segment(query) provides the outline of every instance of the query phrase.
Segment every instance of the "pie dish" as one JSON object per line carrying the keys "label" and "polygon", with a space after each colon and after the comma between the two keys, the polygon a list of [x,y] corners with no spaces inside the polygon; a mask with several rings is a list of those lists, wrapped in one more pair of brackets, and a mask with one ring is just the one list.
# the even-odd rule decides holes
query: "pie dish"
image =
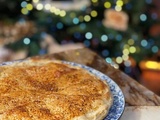
{"label": "pie dish", "polygon": [[26,60],[2,63],[0,69],[0,91],[1,89],[0,97],[0,119],[17,120],[22,120],[20,119],[29,120],[33,119],[36,120],[51,119],[55,120],[59,119],[70,120],[111,120],[109,119],[117,120],[121,115],[123,111],[124,107],[124,98],[122,93],[118,86],[108,77],[100,72],[89,67],[79,64],[71,62],[63,61],[43,60],[32,59]]}

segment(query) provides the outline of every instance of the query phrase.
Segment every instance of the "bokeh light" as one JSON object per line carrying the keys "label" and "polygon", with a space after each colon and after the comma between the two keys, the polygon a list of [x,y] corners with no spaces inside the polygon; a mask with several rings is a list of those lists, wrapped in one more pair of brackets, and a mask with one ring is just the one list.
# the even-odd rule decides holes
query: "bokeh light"
{"label": "bokeh light", "polygon": [[38,3],[36,7],[38,11],[39,10],[42,10],[43,8],[43,4],[42,3]]}
{"label": "bokeh light", "polygon": [[28,38],[24,38],[23,41],[23,43],[27,45],[30,44],[31,40]]}
{"label": "bokeh light", "polygon": [[105,42],[108,40],[108,36],[106,35],[102,35],[101,38],[102,41]]}
{"label": "bokeh light", "polygon": [[112,59],[109,57],[108,57],[105,59],[107,63],[112,63]]}
{"label": "bokeh light", "polygon": [[107,8],[111,8],[111,3],[107,1],[107,2],[104,3],[104,7]]}
{"label": "bokeh light", "polygon": [[87,32],[85,35],[86,39],[91,39],[93,36],[94,35],[90,32]]}
{"label": "bokeh light", "polygon": [[147,40],[145,40],[145,39],[141,41],[141,46],[146,47],[148,43]]}
{"label": "bokeh light", "polygon": [[92,19],[91,18],[89,15],[85,15],[84,18],[85,21],[88,22]]}
{"label": "bokeh light", "polygon": [[97,17],[98,14],[97,11],[93,10],[91,12],[91,16],[93,17]]}
{"label": "bokeh light", "polygon": [[140,17],[141,22],[142,21],[146,21],[147,20],[147,16],[145,14],[141,14]]}

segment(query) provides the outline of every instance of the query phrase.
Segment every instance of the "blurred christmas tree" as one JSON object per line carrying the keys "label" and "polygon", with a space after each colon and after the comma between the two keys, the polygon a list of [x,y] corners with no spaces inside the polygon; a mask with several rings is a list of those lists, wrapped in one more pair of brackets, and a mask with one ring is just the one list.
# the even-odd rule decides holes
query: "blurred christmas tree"
{"label": "blurred christmas tree", "polygon": [[[87,47],[95,51],[105,59],[109,63],[115,67],[121,66],[123,64],[123,69],[127,74],[132,74],[132,68],[141,61],[154,55],[159,51],[160,43],[160,11],[160,0],[94,0],[22,0],[6,0],[0,0],[0,12],[2,21],[10,21],[11,23],[16,21],[20,22],[28,20],[34,21],[37,29],[36,32],[31,35],[22,37],[19,41],[11,44],[7,44],[7,47],[14,49],[17,49],[17,45],[20,45],[19,49],[27,48],[29,56],[38,54],[47,53],[47,50],[42,49],[41,41],[45,41],[46,34],[50,34],[59,44],[74,43],[83,43]],[[0,36],[3,36],[1,31]]]}

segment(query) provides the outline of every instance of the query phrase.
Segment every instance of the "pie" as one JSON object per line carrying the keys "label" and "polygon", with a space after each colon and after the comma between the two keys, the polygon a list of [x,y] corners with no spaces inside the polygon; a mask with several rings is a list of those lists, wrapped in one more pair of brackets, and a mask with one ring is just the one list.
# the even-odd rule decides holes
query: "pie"
{"label": "pie", "polygon": [[82,68],[69,65],[62,62],[62,61],[42,59],[31,59],[18,62],[13,62],[12,64],[2,65],[0,67],[0,120],[101,120],[107,115],[110,108],[112,104],[113,99],[108,84],[103,80],[90,73],[86,70]]}

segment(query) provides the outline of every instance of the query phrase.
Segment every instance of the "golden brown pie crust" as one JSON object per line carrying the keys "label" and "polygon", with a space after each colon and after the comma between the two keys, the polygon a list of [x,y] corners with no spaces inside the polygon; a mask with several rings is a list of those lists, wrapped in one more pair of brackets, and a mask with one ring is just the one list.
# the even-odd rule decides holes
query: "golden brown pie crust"
{"label": "golden brown pie crust", "polygon": [[108,111],[112,104],[112,98],[110,90],[107,84],[103,81],[81,68],[68,65],[62,63],[61,61],[47,60],[29,59],[31,60],[26,60],[22,62],[16,62],[12,64],[8,65],[0,66],[0,120],[101,120],[107,115]]}

